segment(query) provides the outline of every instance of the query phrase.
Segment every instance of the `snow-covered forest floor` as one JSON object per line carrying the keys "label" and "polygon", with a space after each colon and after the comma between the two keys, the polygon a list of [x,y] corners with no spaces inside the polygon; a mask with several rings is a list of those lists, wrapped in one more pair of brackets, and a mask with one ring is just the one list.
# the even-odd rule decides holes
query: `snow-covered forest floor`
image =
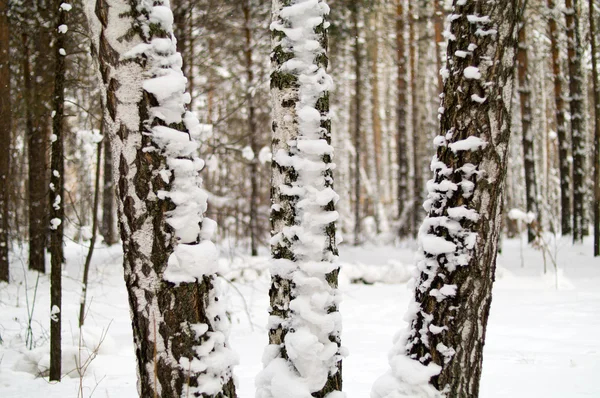
{"label": "snow-covered forest floor", "polygon": [[[582,246],[572,246],[567,240],[551,247],[558,259],[558,290],[552,261],[548,258],[548,272],[544,276],[542,253],[526,246],[522,254],[519,240],[505,240],[500,257],[484,354],[484,366],[480,396],[485,398],[500,397],[600,397],[600,313],[600,260],[591,256],[591,240]],[[49,278],[42,275],[36,285],[37,273],[26,271],[26,259],[14,252],[11,285],[0,284],[0,397],[78,397],[82,383],[83,396],[130,398],[136,396],[136,374],[127,295],[123,279],[120,246],[96,248],[93,260],[88,293],[89,309],[81,340],[77,328],[82,267],[87,248],[69,242],[63,285],[63,372],[71,372],[58,384],[49,384],[47,379],[37,375],[49,361]],[[370,246],[358,248],[342,246],[340,259],[342,266],[341,287],[344,297],[341,309],[344,320],[342,342],[350,354],[343,364],[344,388],[348,398],[368,398],[372,382],[387,369],[387,354],[394,334],[406,325],[402,319],[411,293],[407,286],[415,251],[409,248]],[[240,363],[235,370],[238,381],[238,397],[254,397],[254,377],[262,367],[261,358],[267,339],[266,331],[269,281],[266,256],[253,258],[236,254],[235,248],[222,248],[221,273],[234,283],[223,282],[229,295],[232,324],[230,343],[240,356]],[[32,309],[33,350],[26,349],[29,313]],[[86,361],[92,351],[98,352],[90,361]],[[350,283],[354,279],[374,284]]]}

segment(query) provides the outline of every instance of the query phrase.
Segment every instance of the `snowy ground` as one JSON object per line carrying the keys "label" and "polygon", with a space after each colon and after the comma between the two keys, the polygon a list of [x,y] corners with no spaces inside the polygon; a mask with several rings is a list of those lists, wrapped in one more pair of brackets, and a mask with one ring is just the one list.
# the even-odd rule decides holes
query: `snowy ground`
{"label": "snowy ground", "polygon": [[[600,370],[600,260],[591,258],[591,244],[574,247],[565,241],[556,247],[560,269],[557,290],[554,269],[549,261],[548,274],[544,275],[541,252],[528,248],[523,252],[524,264],[522,268],[519,241],[504,241],[504,253],[500,259],[485,350],[481,397],[562,397],[600,397],[600,383],[596,378]],[[348,398],[367,398],[374,380],[387,369],[386,357],[394,333],[405,325],[402,319],[411,292],[405,287],[414,253],[408,249],[372,246],[361,248],[341,247],[344,332],[341,340],[351,353],[344,363],[344,388]],[[72,371],[60,384],[49,384],[46,378],[34,376],[48,360],[49,282],[45,276],[39,278],[32,324],[34,350],[25,349],[29,309],[32,305],[37,273],[25,272],[18,252],[11,273],[14,283],[0,285],[0,397],[78,397],[80,381],[74,358],[80,352],[77,325],[81,267],[85,257],[85,248],[72,243],[67,246],[68,263],[65,270],[63,308],[64,372]],[[132,347],[128,304],[122,274],[119,247],[101,248],[95,252],[88,297],[91,301],[83,337],[83,363],[88,348],[94,350],[104,333],[105,337],[82,379],[83,396],[130,398],[136,396],[135,360]],[[233,322],[230,343],[240,354],[240,364],[235,370],[238,380],[238,394],[241,398],[254,397],[254,377],[261,368],[262,351],[266,343],[268,273],[265,268],[266,258],[250,259],[224,251],[221,261],[224,274],[236,282],[228,288]],[[370,282],[385,279],[394,283],[351,284],[350,279],[361,279]]]}

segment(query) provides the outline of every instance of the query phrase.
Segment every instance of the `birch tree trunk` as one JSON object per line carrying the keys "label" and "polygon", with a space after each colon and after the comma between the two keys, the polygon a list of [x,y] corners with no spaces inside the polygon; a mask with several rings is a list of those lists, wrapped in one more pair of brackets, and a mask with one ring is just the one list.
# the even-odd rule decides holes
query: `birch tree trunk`
{"label": "birch tree trunk", "polygon": [[578,0],[565,0],[565,9],[569,70],[569,101],[571,117],[572,150],[573,164],[573,242],[583,242],[585,213],[584,199],[586,191],[585,170],[585,136],[586,132],[584,102],[582,54],[581,40],[579,28],[579,17]]}
{"label": "birch tree trunk", "polygon": [[9,49],[10,30],[8,17],[9,5],[8,0],[0,0],[0,121],[0,139],[2,143],[0,146],[0,281],[9,282],[9,206],[10,188],[11,184],[9,183],[12,116],[11,103]]}
{"label": "birch tree trunk", "polygon": [[502,201],[510,127],[510,111],[517,42],[516,38],[519,17],[518,0],[479,0],[464,2],[456,0],[453,6],[447,55],[440,132],[434,141],[437,151],[431,165],[435,177],[429,183],[429,194],[424,206],[429,214],[420,229],[420,259],[417,264],[415,294],[407,315],[410,327],[406,334],[397,338],[390,356],[390,371],[376,382],[370,397],[478,397],[483,348],[490,305],[501,219]]}
{"label": "birch tree trunk", "polygon": [[339,197],[333,190],[331,131],[329,112],[329,91],[333,84],[326,70],[328,64],[326,31],[329,8],[324,1],[298,0],[274,0],[271,26],[273,38],[271,89],[274,119],[273,123],[272,204],[271,218],[272,228],[271,250],[272,254],[270,301],[269,344],[263,357],[265,369],[257,377],[257,398],[304,397],[342,397],[341,359],[343,354],[340,345],[341,316],[338,311],[339,295],[337,288],[339,268],[334,262],[338,255],[335,236],[338,214],[334,207]]}
{"label": "birch tree trunk", "polygon": [[216,277],[218,252],[210,238],[216,227],[215,222],[204,217],[207,195],[201,188],[199,173],[205,163],[194,157],[198,145],[190,138],[201,128],[196,117],[185,109],[191,98],[185,91],[186,80],[181,70],[181,56],[177,53],[172,28],[173,15],[166,1],[118,0],[98,0],[86,9],[99,59],[101,77],[106,89],[107,130],[113,142],[113,153],[118,170],[117,191],[121,237],[123,242],[125,278],[131,310],[138,376],[138,391],[141,397],[236,397],[231,371],[237,360],[227,343],[229,323],[220,294],[219,281]]}

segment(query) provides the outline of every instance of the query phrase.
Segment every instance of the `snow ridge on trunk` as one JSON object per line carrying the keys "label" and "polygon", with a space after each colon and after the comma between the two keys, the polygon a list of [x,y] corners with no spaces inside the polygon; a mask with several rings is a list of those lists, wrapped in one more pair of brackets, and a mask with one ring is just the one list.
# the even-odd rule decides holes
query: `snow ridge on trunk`
{"label": "snow ridge on trunk", "polygon": [[390,370],[374,384],[371,398],[428,397],[477,397],[479,390],[483,347],[490,305],[502,208],[502,192],[506,170],[506,158],[510,129],[510,111],[516,50],[516,31],[519,9],[516,0],[455,0],[450,20],[446,67],[441,72],[445,82],[440,111],[440,135],[433,140],[437,151],[430,165],[435,177],[427,183],[428,198],[423,205],[428,214],[419,231],[419,256],[415,273],[415,294],[406,316],[410,328],[396,337],[389,358]]}
{"label": "snow ridge on trunk", "polygon": [[272,278],[269,335],[270,345],[266,348],[263,358],[264,370],[257,376],[257,398],[295,397],[301,398],[322,397],[337,398],[345,396],[341,392],[341,369],[342,349],[340,345],[341,317],[338,311],[339,297],[337,282],[339,267],[336,263],[335,221],[339,218],[335,206],[338,196],[333,189],[333,148],[330,144],[329,91],[332,87],[332,80],[326,72],[327,62],[326,18],[330,9],[323,0],[274,0],[273,5],[273,42],[271,86],[274,113],[272,150],[273,158],[271,223],[272,221]]}
{"label": "snow ridge on trunk", "polygon": [[173,33],[173,15],[167,0],[97,0],[95,10],[87,9],[103,82],[106,87],[106,106],[108,129],[113,143],[114,165],[118,172],[117,186],[121,235],[123,240],[125,278],[129,294],[138,369],[138,390],[141,396],[235,397],[232,368],[238,360],[227,344],[229,323],[216,276],[218,251],[210,239],[216,227],[214,221],[202,217],[207,208],[207,194],[201,187],[200,171],[205,163],[195,156],[198,146],[192,138],[200,127],[197,118],[186,109],[191,97],[185,90],[187,81],[181,70],[182,62]]}

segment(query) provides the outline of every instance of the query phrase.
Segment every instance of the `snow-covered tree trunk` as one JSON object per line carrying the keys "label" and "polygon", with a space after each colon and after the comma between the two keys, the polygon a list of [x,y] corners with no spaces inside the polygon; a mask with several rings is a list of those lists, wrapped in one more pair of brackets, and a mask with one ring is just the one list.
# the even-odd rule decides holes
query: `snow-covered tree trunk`
{"label": "snow-covered tree trunk", "polygon": [[452,12],[441,113],[440,135],[434,139],[438,151],[430,166],[435,176],[428,184],[429,195],[425,205],[428,215],[420,229],[420,259],[417,264],[415,295],[407,315],[409,326],[408,332],[398,337],[389,358],[391,370],[376,382],[372,392],[372,398],[409,396],[430,397],[477,397],[479,390],[484,340],[490,306],[501,220],[502,199],[510,128],[510,112],[517,40],[516,34],[519,12],[517,0],[455,0]]}
{"label": "snow-covered tree trunk", "polygon": [[[517,57],[518,67],[518,87],[521,118],[521,125],[525,182],[526,200],[526,207],[527,211],[540,216],[537,201],[537,187],[535,166],[534,133],[532,129],[531,90],[529,72],[527,32],[527,28],[524,24],[519,31],[519,44]],[[528,225],[528,242],[532,242],[535,238],[535,233],[532,226]]]}
{"label": "snow-covered tree trunk", "polygon": [[65,0],[56,0],[54,4],[56,16],[54,52],[55,52],[55,66],[51,147],[51,168],[49,196],[51,273],[50,304],[51,309],[50,330],[50,361],[49,380],[54,381],[60,381],[61,375],[62,350],[61,346],[62,294],[62,268],[64,261],[63,239],[64,235],[64,202],[64,108],[66,73],[66,36],[68,31],[67,16],[72,6]]}
{"label": "snow-covered tree trunk", "polygon": [[304,397],[342,397],[340,330],[341,318],[338,311],[339,295],[337,288],[338,266],[335,262],[337,255],[335,222],[339,216],[334,208],[339,196],[333,191],[333,148],[330,144],[329,93],[333,83],[326,72],[328,62],[326,29],[329,7],[322,0],[273,0],[272,23],[273,41],[271,87],[274,118],[273,124],[272,205],[271,209],[272,237],[272,282],[270,293],[269,344],[263,357],[264,368],[257,378],[257,398]]}
{"label": "snow-covered tree trunk", "polygon": [[573,168],[573,242],[579,242],[583,240],[585,214],[585,205],[584,201],[586,192],[585,169],[585,161],[586,151],[585,146],[586,124],[584,104],[584,93],[583,84],[584,74],[582,62],[582,48],[579,27],[579,9],[577,0],[565,0],[565,7],[566,27],[568,50],[569,80],[569,101],[571,117],[571,125]]}
{"label": "snow-covered tree trunk", "polygon": [[86,10],[99,60],[101,77],[106,89],[106,110],[115,166],[118,170],[117,190],[121,237],[123,242],[125,279],[129,296],[137,361],[139,395],[143,397],[236,397],[231,368],[238,361],[227,342],[229,323],[220,294],[219,281],[216,277],[218,253],[210,238],[216,227],[214,221],[202,217],[207,205],[207,194],[200,186],[199,172],[203,167],[203,161],[194,157],[198,147],[191,137],[198,133],[200,126],[195,116],[185,109],[191,98],[185,91],[186,80],[181,70],[181,57],[176,51],[172,28],[173,16],[167,1],[127,0],[98,0],[89,3]]}
{"label": "snow-covered tree trunk", "polygon": [[9,282],[9,208],[10,186],[13,185],[9,183],[12,115],[10,89],[10,81],[9,44],[10,32],[8,16],[9,4],[8,0],[0,0],[0,121],[0,139],[3,143],[0,147],[0,281]]}

